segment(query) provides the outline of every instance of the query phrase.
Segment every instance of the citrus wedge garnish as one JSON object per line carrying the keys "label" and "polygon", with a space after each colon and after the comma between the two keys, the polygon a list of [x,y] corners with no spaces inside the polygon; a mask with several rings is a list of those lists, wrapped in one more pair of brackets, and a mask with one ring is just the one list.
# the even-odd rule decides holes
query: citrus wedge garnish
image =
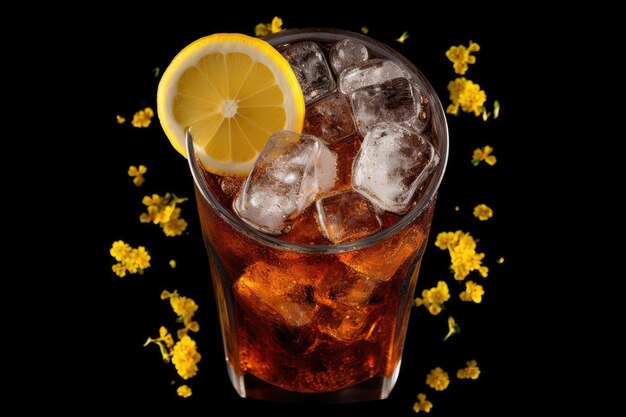
{"label": "citrus wedge garnish", "polygon": [[185,130],[189,127],[199,157],[208,171],[222,175],[244,176],[251,171],[258,156],[272,133],[283,129],[298,132],[302,131],[305,110],[304,97],[295,75],[288,62],[267,42],[241,34],[219,33],[202,38],[190,44],[177,54],[165,71],[158,86],[157,99],[158,116],[163,129],[176,150],[186,157],[185,142]]}

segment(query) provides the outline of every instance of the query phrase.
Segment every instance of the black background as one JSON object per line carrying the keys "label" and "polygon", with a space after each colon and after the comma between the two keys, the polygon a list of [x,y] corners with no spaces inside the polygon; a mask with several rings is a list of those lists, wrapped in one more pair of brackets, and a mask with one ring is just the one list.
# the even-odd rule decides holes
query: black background
{"label": "black background", "polygon": [[[323,12],[285,12],[267,7],[260,11],[243,10],[189,15],[162,13],[159,19],[150,19],[137,12],[129,13],[122,10],[106,25],[79,24],[81,33],[99,33],[88,47],[69,45],[82,54],[84,67],[74,70],[92,76],[81,93],[89,123],[89,152],[95,157],[81,170],[91,185],[82,192],[89,202],[81,251],[87,266],[77,288],[83,295],[77,300],[89,322],[72,331],[82,339],[80,351],[85,356],[73,385],[77,396],[101,408],[144,410],[199,410],[211,415],[258,413],[276,415],[342,414],[411,415],[416,393],[425,392],[434,405],[431,415],[454,415],[509,410],[522,393],[515,388],[525,373],[521,351],[527,325],[519,319],[521,266],[528,261],[515,243],[527,225],[519,210],[519,189],[516,178],[524,164],[523,89],[518,77],[528,64],[518,54],[524,49],[515,26],[505,21],[488,19],[464,10],[417,15],[400,11],[364,12],[341,16]],[[344,405],[297,405],[240,399],[227,379],[208,266],[195,205],[192,180],[185,159],[171,147],[156,117],[147,130],[131,127],[132,113],[149,105],[156,111],[157,67],[162,72],[178,51],[199,37],[218,32],[239,32],[253,35],[256,23],[270,21],[275,14],[283,18],[285,28],[334,27],[359,32],[362,25],[370,28],[369,36],[386,43],[408,57],[428,78],[446,107],[448,102],[447,83],[457,77],[444,53],[451,46],[476,41],[482,48],[466,75],[487,92],[489,107],[496,98],[502,105],[500,118],[486,122],[467,113],[448,117],[451,144],[447,171],[439,192],[431,234],[417,287],[418,292],[445,278],[453,295],[445,312],[435,318],[421,308],[412,310],[399,379],[388,400]],[[201,328],[196,338],[202,358],[198,375],[185,383],[193,388],[193,396],[184,400],[176,395],[176,387],[183,383],[172,366],[163,364],[156,346],[141,347],[148,336],[157,336],[159,325],[176,328],[170,305],[158,298],[164,288],[192,297],[200,306],[197,316]],[[489,278],[472,277],[487,290],[482,304],[462,303],[457,297],[462,288],[448,273],[449,256],[432,245],[438,232],[459,230],[468,231],[479,240],[478,251],[486,253],[485,264],[490,267]],[[168,239],[156,225],[139,223],[142,196],[167,192],[191,198],[180,207],[189,226],[185,235]],[[108,252],[113,242],[121,239],[135,247],[143,244],[152,254],[152,265],[143,276],[133,275],[120,279],[110,271],[114,261]],[[438,393],[424,385],[427,372],[438,365],[451,373],[449,389]],[[470,165],[473,148],[491,145],[498,160],[496,166]],[[469,359],[477,359],[482,372],[478,381],[456,379],[455,374]],[[147,165],[146,183],[136,188],[126,173],[130,165]],[[472,215],[473,206],[484,202],[495,210],[494,218],[482,223]],[[448,312],[456,318],[463,332],[442,343]],[[406,29],[410,34],[404,46],[394,41]],[[115,122],[116,113],[128,118],[122,126]],[[174,270],[167,265],[172,258],[179,264]],[[501,265],[494,262],[502,256],[506,261]]]}

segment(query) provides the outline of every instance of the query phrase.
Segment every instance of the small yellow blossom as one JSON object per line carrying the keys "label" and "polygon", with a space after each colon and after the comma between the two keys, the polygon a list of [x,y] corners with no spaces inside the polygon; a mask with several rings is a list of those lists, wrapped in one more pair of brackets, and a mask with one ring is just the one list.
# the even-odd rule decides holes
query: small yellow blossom
{"label": "small yellow blossom", "polygon": [[442,232],[438,234],[435,245],[442,250],[448,250],[451,260],[451,269],[456,280],[463,280],[471,271],[475,270],[479,272],[483,277],[487,277],[488,273],[488,268],[482,265],[482,260],[486,254],[476,252],[476,242],[470,234],[459,230],[455,232]]}
{"label": "small yellow blossom", "polygon": [[450,295],[448,285],[443,281],[438,281],[437,286],[422,291],[422,297],[415,298],[415,305],[419,306],[424,305],[432,315],[438,315],[442,310],[443,304],[450,299]]}
{"label": "small yellow blossom", "polygon": [[493,211],[491,208],[484,204],[480,204],[476,206],[475,206],[473,211],[473,215],[482,221],[486,221],[487,220],[493,216]]}
{"label": "small yellow blossom", "polygon": [[186,398],[192,395],[192,391],[191,388],[186,385],[182,385],[177,388],[177,394],[182,397],[185,398]]}
{"label": "small yellow blossom", "polygon": [[367,34],[369,32],[369,28],[367,26],[363,26],[361,29],[361,31],[363,34]]}
{"label": "small yellow blossom", "polygon": [[174,267],[175,269],[177,265],[175,260],[173,259],[172,258],[169,262],[169,266],[173,269]]}
{"label": "small yellow blossom", "polygon": [[116,115],[116,120],[118,124],[122,124],[125,123],[126,119],[120,115]]}
{"label": "small yellow blossom", "polygon": [[173,338],[165,326],[161,326],[159,330],[159,337],[154,339],[149,337],[143,346],[145,347],[151,343],[156,344],[159,348],[164,362],[168,363],[170,362],[171,352],[167,349],[171,349],[174,345],[174,341]]}
{"label": "small yellow blossom", "polygon": [[497,160],[495,156],[490,154],[493,152],[493,148],[488,145],[482,148],[478,148],[473,151],[472,161],[471,162],[474,166],[478,165],[480,161],[484,161],[491,166],[495,165]]}
{"label": "small yellow blossom", "polygon": [[449,316],[448,320],[448,324],[449,330],[446,336],[445,336],[443,340],[445,341],[450,337],[455,334],[460,333],[460,328],[453,317]]}
{"label": "small yellow blossom", "polygon": [[429,413],[433,406],[432,402],[428,401],[426,395],[422,393],[420,393],[416,396],[418,401],[414,403],[413,408],[414,412],[417,413],[421,411],[423,411],[427,413]]}
{"label": "small yellow blossom", "polygon": [[140,110],[134,114],[132,122],[131,122],[134,127],[141,128],[146,128],[150,126],[152,118],[154,114],[153,110],[149,107],[147,107],[142,110]]}
{"label": "small yellow blossom", "polygon": [[173,347],[174,343],[173,337],[172,336],[169,332],[166,327],[162,326],[159,329],[159,331],[160,339],[165,342],[166,346],[169,348]]}
{"label": "small yellow blossom", "polygon": [[503,262],[505,261],[504,257],[500,257],[496,262],[499,264],[505,263]]}
{"label": "small yellow blossom", "polygon": [[438,391],[444,391],[448,386],[450,381],[448,373],[438,366],[437,368],[433,369],[429,373],[426,378],[426,384],[430,387]]}
{"label": "small yellow blossom", "polygon": [[150,267],[150,262],[151,257],[145,247],[141,246],[137,248],[133,248],[126,243],[120,240],[113,243],[109,253],[113,256],[118,263],[112,266],[113,272],[121,278],[125,276],[127,272],[131,274],[139,273],[142,274],[144,270]]}
{"label": "small yellow blossom", "polygon": [[404,31],[400,36],[400,37],[396,39],[396,41],[402,44],[406,43],[405,42],[409,37],[408,31]]}
{"label": "small yellow blossom", "polygon": [[465,291],[460,293],[460,299],[464,301],[472,301],[475,303],[481,303],[482,297],[485,293],[483,288],[481,285],[477,284],[472,281],[468,281],[464,284],[466,285]]}
{"label": "small yellow blossom", "polygon": [[260,37],[266,36],[266,35],[278,32],[282,30],[283,20],[275,15],[271,23],[260,23],[256,25],[255,30],[255,36]]}
{"label": "small yellow blossom", "polygon": [[141,214],[139,218],[140,222],[145,223],[150,223],[159,224],[166,236],[171,237],[181,235],[186,229],[188,225],[186,221],[180,217],[181,213],[181,209],[176,205],[183,202],[188,198],[180,198],[173,194],[167,193],[162,197],[156,193],[151,196],[144,196],[141,203],[147,207],[147,212]]}
{"label": "small yellow blossom", "polygon": [[452,46],[445,54],[448,59],[453,63],[454,70],[456,74],[463,75],[468,69],[468,64],[473,64],[476,62],[476,58],[472,55],[469,54],[472,52],[477,52],[480,50],[480,46],[476,43],[470,41],[468,47],[463,46],[465,45]]}
{"label": "small yellow blossom", "polygon": [[460,209],[460,208],[458,205],[454,207],[454,209],[457,213]]}
{"label": "small yellow blossom", "polygon": [[467,367],[461,369],[457,371],[457,378],[462,379],[471,379],[476,380],[479,376],[481,372],[477,364],[477,360],[471,360],[466,362]]}
{"label": "small yellow blossom", "polygon": [[185,380],[195,376],[198,370],[197,363],[201,360],[201,356],[197,349],[196,342],[187,335],[185,335],[182,339],[178,341],[172,350],[172,362],[175,366],[178,373]]}
{"label": "small yellow blossom", "polygon": [[447,113],[455,115],[458,114],[459,106],[463,112],[474,113],[475,116],[480,116],[483,111],[484,104],[486,100],[486,93],[482,90],[481,90],[479,85],[462,77],[449,82],[448,87],[451,103],[446,110]]}
{"label": "small yellow blossom", "polygon": [[174,312],[182,319],[185,326],[192,326],[192,322],[196,324],[193,325],[196,330],[191,329],[196,332],[199,325],[191,320],[199,307],[194,300],[188,297],[179,295],[176,289],[171,293],[165,290],[161,294],[161,300],[170,299],[170,304]]}
{"label": "small yellow blossom", "polygon": [[142,185],[145,180],[144,175],[147,171],[147,167],[143,165],[139,165],[139,167],[137,167],[133,165],[131,165],[128,170],[128,174],[130,177],[134,177],[133,179],[133,183],[137,186],[138,186]]}

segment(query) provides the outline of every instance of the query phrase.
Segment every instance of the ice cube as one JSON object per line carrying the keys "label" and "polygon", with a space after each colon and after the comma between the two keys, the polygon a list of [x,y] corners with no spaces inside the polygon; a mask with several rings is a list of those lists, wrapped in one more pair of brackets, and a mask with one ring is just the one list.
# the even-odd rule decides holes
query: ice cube
{"label": "ice cube", "polygon": [[367,339],[371,329],[378,319],[384,315],[379,309],[384,306],[384,298],[381,293],[382,283],[379,281],[357,272],[349,268],[341,269],[333,268],[316,288],[315,299],[321,307],[318,315],[319,319],[319,327],[322,333],[343,341],[352,341],[358,339]]}
{"label": "ice cube", "polygon": [[331,49],[329,53],[330,63],[336,74],[339,75],[344,69],[364,62],[368,60],[369,54],[367,48],[359,42],[349,39],[345,39],[336,43]]}
{"label": "ice cube", "polygon": [[287,131],[278,131],[269,138],[254,167],[243,185],[242,190],[233,203],[233,209],[242,220],[261,231],[270,234],[280,234],[286,231],[290,223],[315,200],[319,192],[331,189],[336,177],[336,157],[318,138]]}
{"label": "ice cube", "polygon": [[382,224],[378,215],[367,198],[355,191],[351,191],[336,193],[317,200],[316,205],[318,215],[319,223],[326,238],[335,244],[355,241],[370,235],[381,229]]}
{"label": "ice cube", "polygon": [[348,137],[356,132],[356,127],[351,105],[348,97],[340,93],[334,93],[323,98],[307,106],[304,128],[304,133],[310,134],[316,136],[329,145],[340,141]]}
{"label": "ice cube", "polygon": [[394,124],[383,123],[375,126],[366,135],[353,165],[352,180],[353,187],[383,209],[398,214],[403,214],[409,209],[416,191],[427,179],[429,175],[439,162],[439,155],[431,144],[415,132]]}
{"label": "ice cube", "polygon": [[255,315],[261,316],[267,321],[282,325],[286,325],[291,328],[304,326],[312,322],[319,307],[315,304],[313,280],[308,280],[305,270],[294,271],[287,268],[272,266],[261,261],[253,264],[247,268],[234,284],[234,292],[243,303],[247,306],[246,310],[253,311]]}
{"label": "ice cube", "polygon": [[431,113],[430,102],[427,96],[415,83],[413,86],[413,94],[415,98],[416,108],[416,114],[407,122],[402,125],[419,133],[426,131],[430,125]]}
{"label": "ice cube", "polygon": [[407,73],[402,70],[398,65],[391,61],[379,59],[372,59],[364,64],[347,69],[340,74],[339,81],[339,90],[343,93],[349,96],[355,91],[361,88],[381,83],[398,78],[408,78]]}
{"label": "ice cube", "polygon": [[304,94],[305,100],[307,104],[317,98],[336,89],[336,83],[322,50],[315,42],[301,42],[289,46],[282,54],[290,64],[296,75]]}
{"label": "ice cube", "polygon": [[353,92],[351,97],[355,116],[359,130],[364,135],[375,125],[382,122],[396,123],[397,124],[406,123],[419,116],[418,115],[417,107],[413,93],[413,88],[410,82],[407,78],[395,78],[384,82],[364,87]]}

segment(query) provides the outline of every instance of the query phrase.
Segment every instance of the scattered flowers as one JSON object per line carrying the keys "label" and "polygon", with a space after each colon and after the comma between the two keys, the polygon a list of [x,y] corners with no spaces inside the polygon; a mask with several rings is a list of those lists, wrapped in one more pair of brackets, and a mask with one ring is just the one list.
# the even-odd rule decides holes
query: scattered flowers
{"label": "scattered flowers", "polygon": [[131,122],[134,127],[141,128],[146,128],[150,126],[152,118],[154,117],[154,111],[149,107],[147,107],[142,110],[140,110],[134,114],[132,122]]}
{"label": "scattered flowers", "polygon": [[480,116],[483,111],[486,99],[486,95],[485,91],[481,90],[479,85],[463,77],[461,77],[449,82],[448,87],[450,95],[451,104],[447,107],[446,112],[450,114],[457,115],[460,107],[462,111],[469,113],[474,113],[475,116]]}
{"label": "scattered flowers", "polygon": [[[159,338],[148,338],[143,347],[153,343],[159,347],[163,360],[167,363],[172,362],[176,369],[180,377],[186,380],[196,375],[198,371],[198,364],[201,359],[201,355],[198,351],[196,342],[187,334],[189,330],[196,332],[199,330],[199,324],[192,320],[195,313],[198,309],[198,306],[193,299],[181,295],[175,290],[172,292],[165,290],[161,293],[161,300],[169,299],[172,308],[178,317],[177,321],[183,323],[185,326],[177,331],[177,336],[178,340],[175,344],[174,339],[166,327],[161,326],[159,330]],[[184,385],[177,389],[178,395],[186,398],[192,394],[191,390],[188,386]]]}
{"label": "scattered flowers", "polygon": [[116,120],[118,124],[122,124],[125,123],[126,119],[120,115],[118,115],[120,114],[116,115]]}
{"label": "scattered flowers", "polygon": [[472,270],[477,270],[482,277],[487,277],[489,269],[481,264],[485,254],[476,252],[476,242],[472,236],[468,233],[459,230],[455,232],[442,232],[438,234],[435,244],[440,249],[449,251],[451,262],[451,267],[455,280],[462,280],[466,278]]}
{"label": "scattered flowers", "polygon": [[266,36],[266,35],[278,32],[282,30],[283,20],[275,15],[271,23],[260,23],[256,25],[255,30],[255,36],[260,37]]}
{"label": "scattered flowers", "polygon": [[181,213],[181,209],[175,206],[187,200],[187,198],[180,198],[173,194],[166,193],[163,197],[157,194],[150,196],[145,196],[142,200],[142,204],[147,207],[147,212],[140,215],[139,220],[143,223],[152,223],[160,225],[166,236],[171,237],[181,235],[186,229],[188,225],[186,221],[180,217]]}
{"label": "scattered flowers", "polygon": [[491,208],[484,204],[480,204],[476,206],[475,206],[473,211],[473,215],[482,221],[485,221],[489,219],[493,216],[493,211]]}
{"label": "scattered flowers", "polygon": [[133,165],[131,165],[128,170],[128,175],[133,178],[133,183],[137,186],[141,186],[144,182],[145,180],[144,175],[147,171],[147,167],[143,165],[139,165],[139,167],[137,167]]}
{"label": "scattered flowers", "polygon": [[481,149],[481,148],[474,149],[471,163],[476,167],[481,161],[485,161],[488,165],[492,166],[495,165],[497,160],[495,156],[490,154],[493,152],[493,148],[487,145]]}
{"label": "scattered flowers", "polygon": [[432,402],[428,401],[426,395],[422,393],[420,393],[416,396],[418,401],[414,403],[413,408],[414,412],[417,413],[421,411],[423,411],[427,413],[429,413],[433,406]]}
{"label": "scattered flowers", "polygon": [[439,281],[436,287],[426,289],[422,291],[422,297],[417,297],[415,300],[415,305],[419,306],[424,305],[432,315],[438,315],[442,310],[443,304],[450,299],[450,295],[448,285],[443,281]]}
{"label": "scattered flowers", "polygon": [[433,369],[429,373],[426,378],[426,384],[437,391],[441,391],[445,390],[448,386],[450,382],[448,373],[438,366],[437,368]]}
{"label": "scattered flowers", "polygon": [[192,391],[190,387],[186,385],[183,385],[177,388],[177,394],[182,397],[185,398],[186,398],[192,395]]}
{"label": "scattered flowers", "polygon": [[121,278],[125,276],[127,272],[131,274],[143,274],[144,270],[150,267],[150,261],[151,257],[145,247],[141,246],[133,248],[128,244],[121,240],[120,240],[113,243],[109,253],[119,262],[112,266],[113,272]]}
{"label": "scattered flowers", "polygon": [[448,326],[449,330],[447,334],[444,338],[443,341],[445,341],[450,337],[455,334],[460,333],[460,328],[453,317],[449,315],[448,322]]}
{"label": "scattered flowers", "polygon": [[471,379],[476,380],[479,376],[481,372],[477,364],[477,360],[471,360],[466,362],[467,367],[461,369],[457,371],[457,378],[462,379]]}
{"label": "scattered flowers", "polygon": [[468,69],[468,64],[474,64],[476,61],[476,57],[469,55],[473,52],[478,52],[480,48],[479,44],[475,43],[470,40],[468,48],[463,45],[452,46],[445,54],[448,59],[453,63],[455,73],[460,75],[464,75]]}
{"label": "scattered flowers", "polygon": [[462,301],[468,301],[466,302],[472,301],[475,303],[480,303],[485,292],[482,286],[471,281],[467,281],[464,286],[466,286],[465,291],[461,292],[459,296]]}
{"label": "scattered flowers", "polygon": [[404,44],[407,38],[408,40],[409,36],[409,35],[407,31],[404,31],[400,36],[400,37],[396,39],[396,41],[402,44]]}

